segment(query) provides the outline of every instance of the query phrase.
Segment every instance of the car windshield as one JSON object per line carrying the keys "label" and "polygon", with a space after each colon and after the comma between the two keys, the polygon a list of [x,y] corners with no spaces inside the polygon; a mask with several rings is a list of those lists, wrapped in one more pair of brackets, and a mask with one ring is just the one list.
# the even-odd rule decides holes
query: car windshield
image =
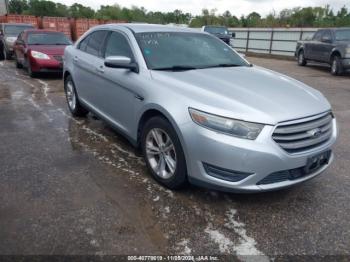
{"label": "car windshield", "polygon": [[214,37],[206,34],[178,32],[148,32],[146,33],[140,33],[136,34],[136,38],[140,47],[149,69],[160,70],[164,69],[185,70],[199,69],[212,67],[249,66],[249,64],[239,55],[235,52],[226,44]]}
{"label": "car windshield", "polygon": [[350,41],[350,29],[346,29],[348,30],[337,30],[336,33],[336,40],[339,41]]}
{"label": "car windshield", "polygon": [[70,45],[71,43],[71,41],[62,33],[30,33],[28,37],[28,44],[31,45]]}
{"label": "car windshield", "polygon": [[228,30],[226,29],[228,28],[222,27],[206,27],[205,26],[204,31],[212,34],[229,34]]}
{"label": "car windshield", "polygon": [[34,27],[30,26],[26,26],[12,25],[5,25],[4,30],[5,35],[13,36],[17,36],[23,31],[27,29],[31,29]]}

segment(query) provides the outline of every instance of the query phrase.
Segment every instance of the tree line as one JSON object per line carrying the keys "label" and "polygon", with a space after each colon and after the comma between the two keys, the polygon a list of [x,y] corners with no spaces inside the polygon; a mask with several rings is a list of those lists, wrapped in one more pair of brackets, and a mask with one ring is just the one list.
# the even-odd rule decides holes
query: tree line
{"label": "tree line", "polygon": [[46,0],[9,0],[9,11],[13,14],[19,14],[41,16],[54,16],[80,18],[92,18],[110,20],[120,20],[132,22],[142,22],[162,24],[167,24],[171,23],[180,24],[186,24],[192,27],[200,27],[204,25],[222,25],[230,27],[323,27],[350,26],[350,11],[346,6],[342,7],[339,11],[335,12],[328,5],[324,7],[298,7],[290,9],[285,9],[278,13],[272,12],[263,18],[258,12],[252,12],[246,16],[236,17],[228,10],[222,14],[218,14],[216,9],[209,10],[203,9],[201,15],[194,16],[189,13],[185,13],[178,9],[171,12],[148,11],[143,7],[132,6],[131,8],[122,7],[117,4],[113,5],[101,5],[98,10],[76,3],[70,6]]}

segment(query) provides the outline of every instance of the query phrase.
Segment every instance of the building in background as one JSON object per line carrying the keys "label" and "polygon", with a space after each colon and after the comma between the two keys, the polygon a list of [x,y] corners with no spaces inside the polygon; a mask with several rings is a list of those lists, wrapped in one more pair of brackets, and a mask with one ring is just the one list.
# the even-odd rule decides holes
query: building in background
{"label": "building in background", "polygon": [[0,0],[0,15],[4,15],[8,13],[8,0]]}

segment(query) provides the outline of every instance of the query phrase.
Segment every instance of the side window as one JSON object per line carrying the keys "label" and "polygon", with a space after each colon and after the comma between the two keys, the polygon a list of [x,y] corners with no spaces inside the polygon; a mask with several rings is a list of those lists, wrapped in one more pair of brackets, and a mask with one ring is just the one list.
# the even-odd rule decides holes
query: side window
{"label": "side window", "polygon": [[91,35],[88,36],[79,43],[79,47],[78,48],[83,51],[85,52],[86,51],[86,47],[88,42]]}
{"label": "side window", "polygon": [[108,40],[105,51],[105,57],[112,56],[125,56],[131,58],[133,58],[133,54],[130,46],[125,36],[120,33],[116,32],[112,32]]}
{"label": "side window", "polygon": [[322,30],[318,31],[317,31],[314,36],[313,39],[313,40],[317,41],[321,41],[322,36],[324,32],[323,30],[321,31]]}
{"label": "side window", "polygon": [[102,56],[101,53],[104,41],[108,31],[97,31],[93,33],[92,33],[87,44],[86,48],[86,52],[92,55],[97,56]]}
{"label": "side window", "polygon": [[326,31],[325,31],[322,37],[322,38],[326,38],[327,39],[332,40],[332,36],[330,31],[328,30]]}

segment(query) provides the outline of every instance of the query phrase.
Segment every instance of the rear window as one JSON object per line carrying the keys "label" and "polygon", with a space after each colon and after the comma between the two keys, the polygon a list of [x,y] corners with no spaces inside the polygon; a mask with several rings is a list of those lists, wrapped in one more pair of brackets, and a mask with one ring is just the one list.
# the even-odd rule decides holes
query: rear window
{"label": "rear window", "polygon": [[28,44],[31,45],[70,45],[71,43],[71,41],[62,33],[32,33],[28,35]]}
{"label": "rear window", "polygon": [[34,27],[29,25],[27,26],[11,25],[5,25],[4,28],[4,33],[7,35],[13,36],[17,36],[23,31],[27,29],[33,29]]}

